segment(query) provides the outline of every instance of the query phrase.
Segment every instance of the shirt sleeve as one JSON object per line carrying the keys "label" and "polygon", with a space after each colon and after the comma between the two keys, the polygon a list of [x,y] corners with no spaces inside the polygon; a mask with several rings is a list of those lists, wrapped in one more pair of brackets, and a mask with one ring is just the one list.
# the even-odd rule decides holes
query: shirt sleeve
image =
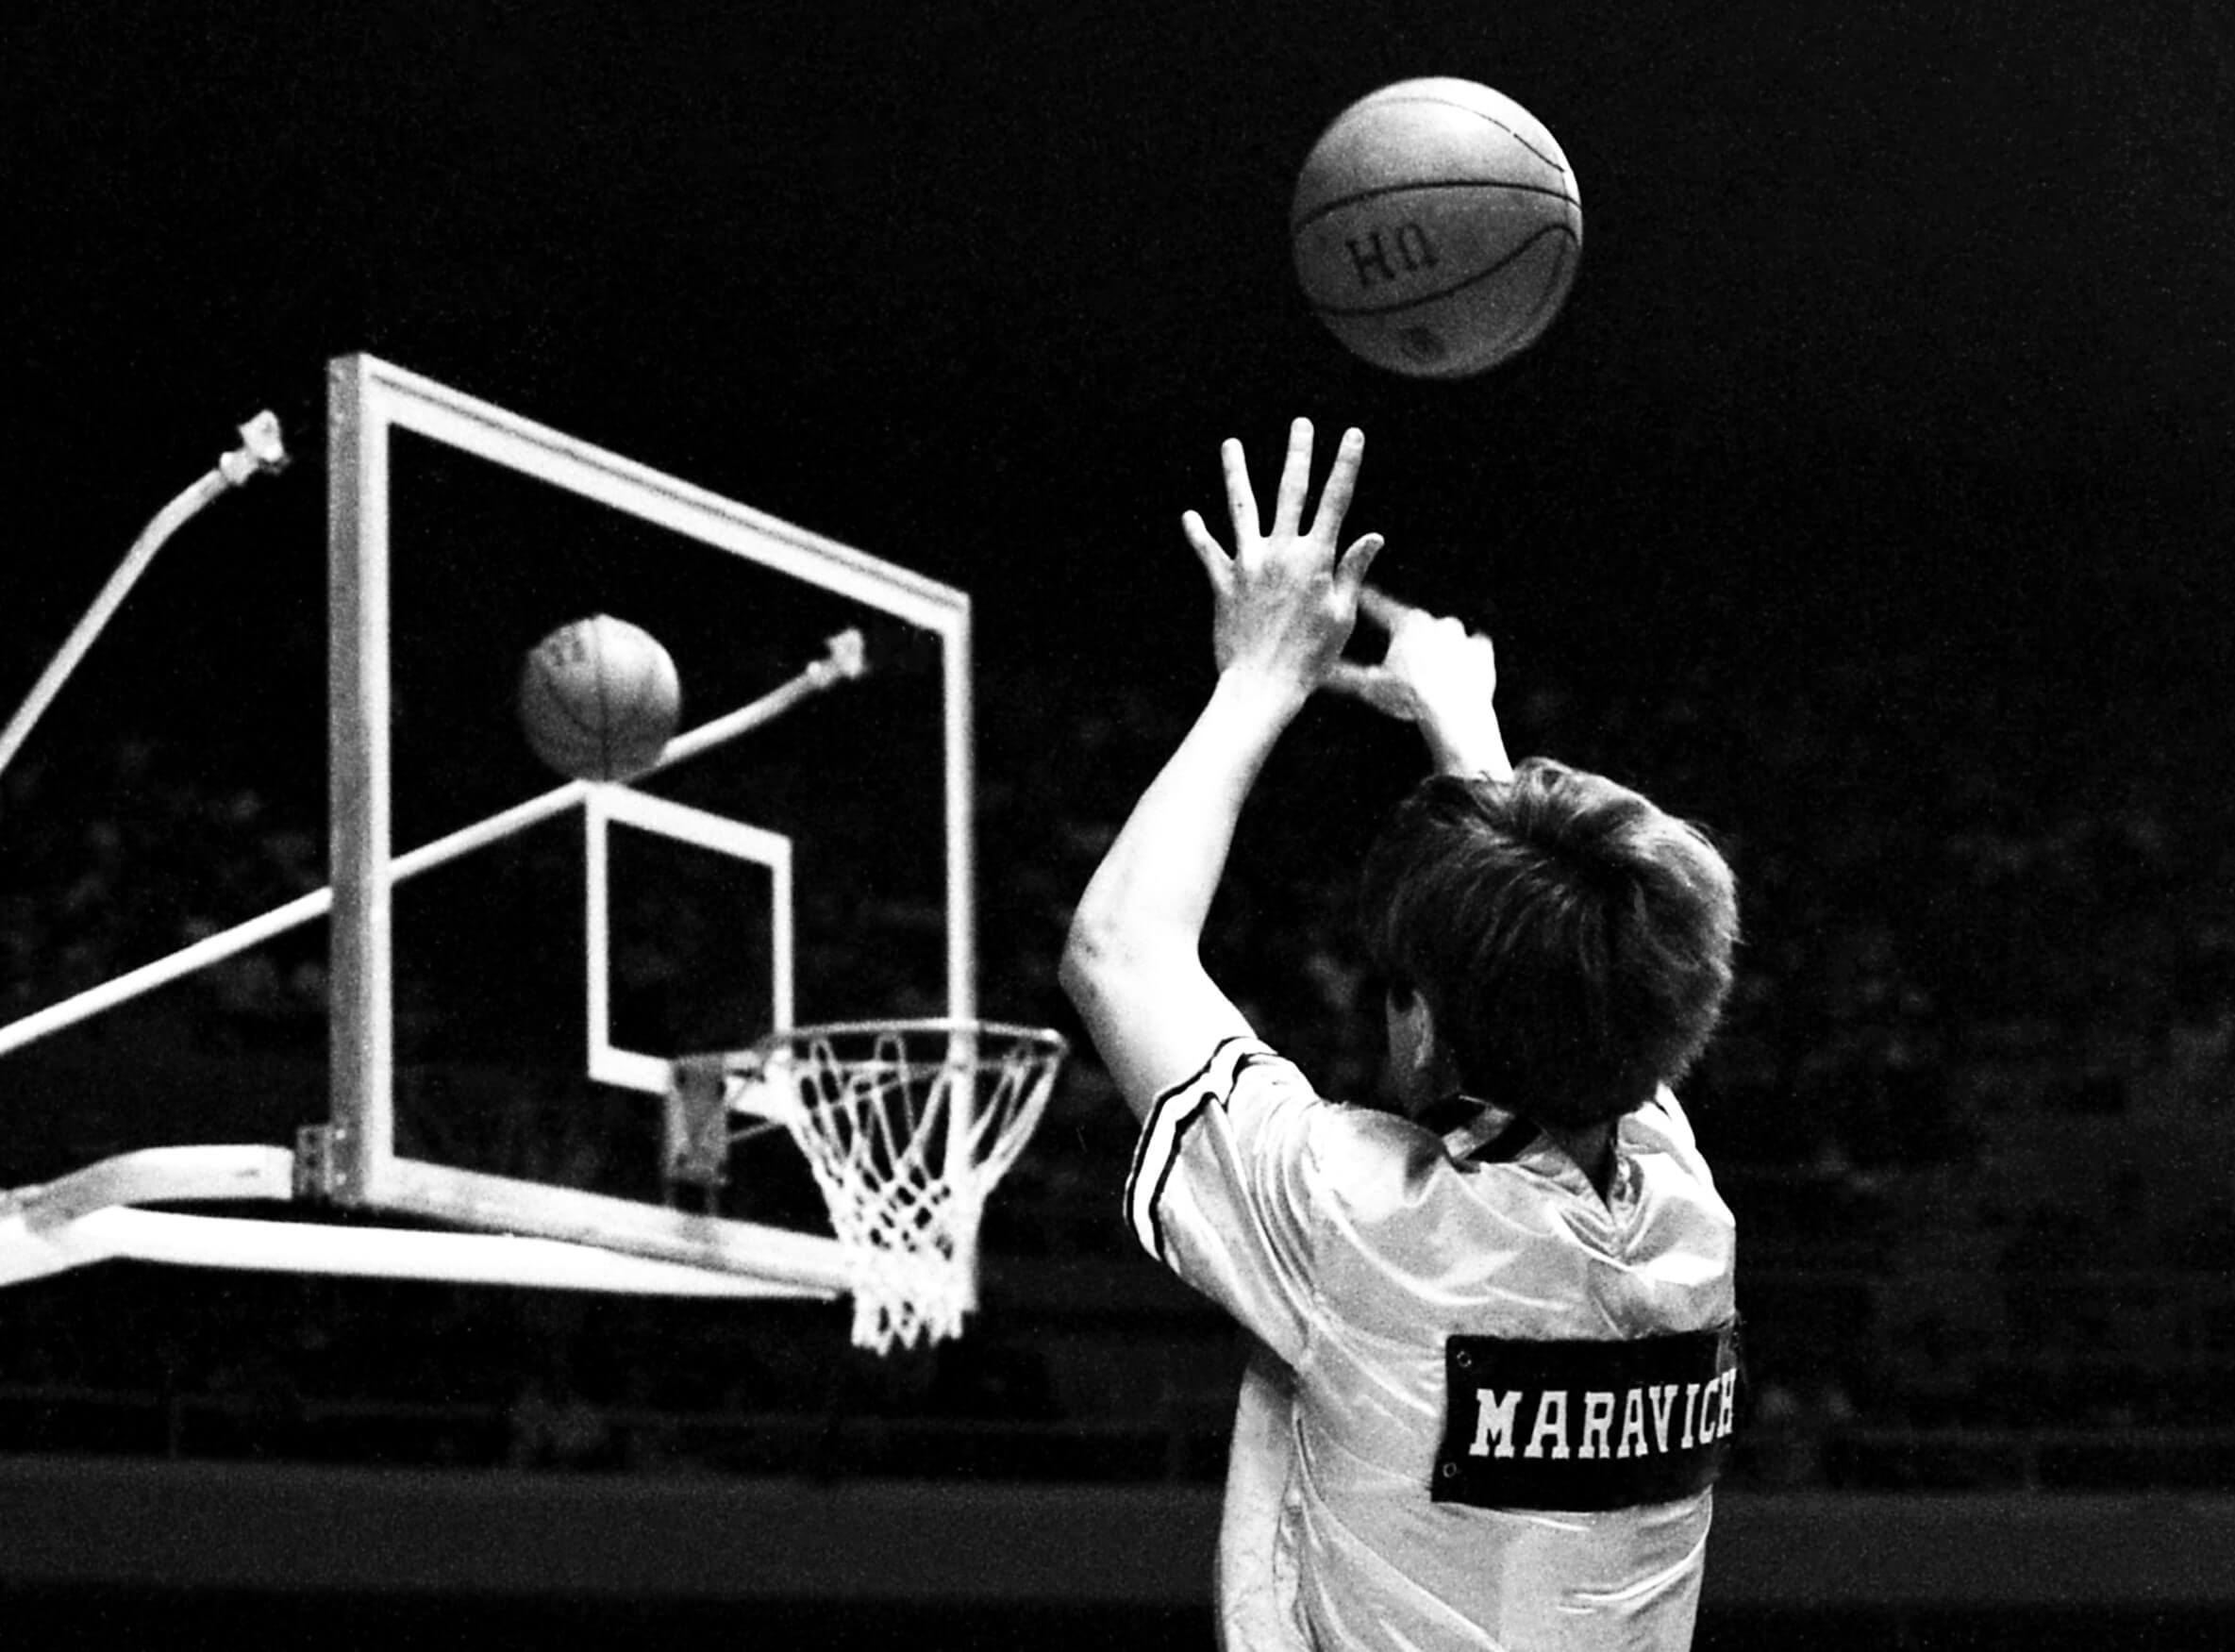
{"label": "shirt sleeve", "polygon": [[1202,1069],[1158,1098],[1143,1128],[1126,1192],[1126,1214],[1136,1238],[1152,1257],[1226,1309],[1281,1358],[1294,1363],[1304,1357],[1312,1315],[1308,1141],[1310,1115],[1323,1105],[1298,1069],[1254,1038],[1222,1042]]}

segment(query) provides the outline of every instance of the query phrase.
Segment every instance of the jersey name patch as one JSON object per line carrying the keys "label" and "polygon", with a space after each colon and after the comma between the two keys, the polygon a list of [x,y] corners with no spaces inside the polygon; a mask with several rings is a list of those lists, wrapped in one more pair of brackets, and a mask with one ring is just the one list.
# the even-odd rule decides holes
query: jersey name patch
{"label": "jersey name patch", "polygon": [[1455,1335],[1446,1342],[1446,1427],[1431,1478],[1431,1499],[1487,1508],[1593,1511],[1676,1501],[1710,1486],[1721,1470],[1735,1424],[1740,1355],[1736,1323],[1720,1328],[1622,1342],[1524,1341]]}

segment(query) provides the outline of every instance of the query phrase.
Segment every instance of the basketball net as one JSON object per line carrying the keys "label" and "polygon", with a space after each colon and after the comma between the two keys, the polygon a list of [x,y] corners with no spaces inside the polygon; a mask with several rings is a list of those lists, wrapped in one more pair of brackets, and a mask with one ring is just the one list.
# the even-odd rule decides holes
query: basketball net
{"label": "basketball net", "polygon": [[[686,1087],[691,1070],[719,1062],[723,1110],[784,1126],[811,1168],[844,1255],[854,1302],[853,1341],[878,1353],[955,1337],[976,1302],[976,1245],[987,1197],[1027,1143],[1048,1101],[1068,1043],[1053,1030],[981,1022],[923,1020],[834,1024],[777,1032],[743,1053],[678,1062]],[[751,1124],[729,1127],[730,1141],[753,1131]]]}

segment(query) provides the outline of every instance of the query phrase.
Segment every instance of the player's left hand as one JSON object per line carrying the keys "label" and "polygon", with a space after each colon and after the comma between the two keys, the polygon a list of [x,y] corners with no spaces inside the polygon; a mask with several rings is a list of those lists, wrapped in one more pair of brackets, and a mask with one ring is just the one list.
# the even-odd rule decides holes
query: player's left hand
{"label": "player's left hand", "polygon": [[1490,638],[1472,631],[1458,618],[1434,615],[1367,587],[1359,594],[1361,612],[1388,634],[1388,646],[1382,661],[1372,666],[1343,659],[1331,668],[1326,686],[1353,696],[1400,722],[1456,720],[1489,711],[1497,685],[1495,651]]}
{"label": "player's left hand", "polygon": [[1359,593],[1361,611],[1389,635],[1386,654],[1376,665],[1338,659],[1328,670],[1327,688],[1355,697],[1389,717],[1418,726],[1440,770],[1446,773],[1510,777],[1510,767],[1493,704],[1497,684],[1497,660],[1493,642],[1452,616],[1436,616],[1367,587]]}
{"label": "player's left hand", "polygon": [[1338,542],[1362,459],[1363,435],[1353,427],[1343,437],[1309,526],[1301,522],[1309,484],[1314,432],[1309,420],[1293,421],[1270,530],[1263,527],[1240,442],[1228,440],[1221,448],[1235,549],[1230,558],[1193,510],[1183,516],[1183,530],[1210,579],[1214,602],[1213,651],[1220,673],[1250,673],[1306,696],[1322,684],[1339,658],[1356,622],[1360,589],[1384,540],[1377,534],[1365,534],[1342,550]]}

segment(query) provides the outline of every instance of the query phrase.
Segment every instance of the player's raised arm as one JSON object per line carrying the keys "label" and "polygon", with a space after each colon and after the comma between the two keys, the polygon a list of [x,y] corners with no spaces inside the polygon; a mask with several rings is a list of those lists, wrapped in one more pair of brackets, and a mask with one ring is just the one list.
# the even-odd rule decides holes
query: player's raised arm
{"label": "player's raised arm", "polygon": [[1433,616],[1368,587],[1359,592],[1359,610],[1389,634],[1384,659],[1373,666],[1340,660],[1328,674],[1327,686],[1354,696],[1392,717],[1418,725],[1438,772],[1465,776],[1481,775],[1503,782],[1514,774],[1494,708],[1497,674],[1494,649],[1489,638],[1471,631],[1457,618]]}
{"label": "player's raised arm", "polygon": [[1343,549],[1338,541],[1362,457],[1363,435],[1346,431],[1309,524],[1304,520],[1312,452],[1312,427],[1294,422],[1269,527],[1260,519],[1240,442],[1229,441],[1221,449],[1234,543],[1230,556],[1193,510],[1182,526],[1212,585],[1217,685],[1195,724],[1136,806],[1080,899],[1065,950],[1060,976],[1107,1066],[1136,1114],[1145,1116],[1158,1093],[1200,1067],[1221,1038],[1249,1031],[1243,1017],[1200,964],[1199,941],[1243,801],[1279,735],[1328,674],[1355,625],[1362,581],[1382,541],[1368,534]]}

